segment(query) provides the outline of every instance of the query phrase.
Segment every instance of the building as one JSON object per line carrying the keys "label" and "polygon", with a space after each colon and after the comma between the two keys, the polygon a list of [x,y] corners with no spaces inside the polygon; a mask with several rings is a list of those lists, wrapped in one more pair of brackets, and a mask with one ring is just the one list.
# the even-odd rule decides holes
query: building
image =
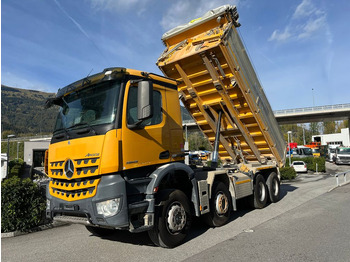
{"label": "building", "polygon": [[8,167],[7,155],[6,153],[2,153],[1,156],[1,182],[5,177],[6,179],[7,173],[7,165]]}
{"label": "building", "polygon": [[343,128],[342,130],[341,128],[341,133],[330,134],[318,135],[312,136],[312,141],[317,142],[321,142],[321,145],[335,145],[350,146],[350,139],[349,128]]}
{"label": "building", "polygon": [[39,140],[33,140],[25,142],[24,143],[24,161],[26,162],[26,166],[25,177],[29,177],[28,176],[32,177],[33,173],[37,171],[42,172],[44,171],[45,153],[45,152],[49,147],[50,141],[48,140],[43,139]]}

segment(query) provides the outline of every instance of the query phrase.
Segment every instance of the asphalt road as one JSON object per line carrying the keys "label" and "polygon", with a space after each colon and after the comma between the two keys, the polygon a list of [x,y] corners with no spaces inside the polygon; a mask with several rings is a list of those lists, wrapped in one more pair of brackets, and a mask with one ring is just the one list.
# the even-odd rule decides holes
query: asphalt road
{"label": "asphalt road", "polygon": [[[210,261],[214,260],[229,261],[349,261],[350,254],[348,218],[350,214],[350,185],[344,186],[327,194],[328,190],[335,186],[335,178],[327,174],[302,174],[295,181],[283,183],[281,187],[282,199],[278,203],[272,204],[261,210],[251,210],[243,208],[233,214],[229,224],[219,228],[209,228],[202,224],[200,220],[196,220],[186,242],[182,245],[173,249],[164,249],[153,246],[146,233],[134,234],[118,230],[114,236],[107,238],[94,237],[81,225],[69,225],[11,238],[2,238],[1,251],[2,261],[169,261],[197,261],[201,260]],[[331,174],[341,170],[349,170],[350,166],[344,166],[338,167],[332,164],[327,164],[327,168]]]}
{"label": "asphalt road", "polygon": [[349,223],[350,211],[350,183],[307,202],[302,205],[268,221],[263,224],[253,228],[249,232],[244,232],[211,248],[199,254],[191,257],[185,261],[232,261],[232,256],[237,261],[300,261],[298,262],[323,261],[350,261],[350,227]]}

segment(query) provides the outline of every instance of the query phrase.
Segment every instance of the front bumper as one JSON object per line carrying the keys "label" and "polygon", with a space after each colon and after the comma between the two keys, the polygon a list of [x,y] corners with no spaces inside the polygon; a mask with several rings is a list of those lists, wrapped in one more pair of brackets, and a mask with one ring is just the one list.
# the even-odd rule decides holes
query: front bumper
{"label": "front bumper", "polygon": [[[124,179],[119,174],[112,174],[110,175],[102,176],[95,196],[91,198],[75,201],[68,202],[51,196],[48,189],[47,192],[47,198],[50,202],[50,206],[46,211],[47,217],[58,221],[64,221],[74,223],[79,223],[87,225],[93,225],[112,228],[123,229],[129,229],[129,220],[127,200],[126,183]],[[107,200],[117,198],[121,198],[118,211],[116,215],[109,217],[105,217],[102,215],[97,213],[96,203]]]}

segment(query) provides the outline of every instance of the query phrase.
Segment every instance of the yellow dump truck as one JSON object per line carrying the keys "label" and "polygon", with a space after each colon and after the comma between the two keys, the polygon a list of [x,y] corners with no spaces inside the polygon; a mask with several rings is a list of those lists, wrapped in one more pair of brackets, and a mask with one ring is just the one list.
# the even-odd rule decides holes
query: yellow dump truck
{"label": "yellow dump truck", "polygon": [[[255,208],[263,208],[267,202],[279,201],[280,187],[279,167],[284,164],[285,144],[272,111],[236,30],[239,25],[236,7],[226,5],[210,11],[200,18],[166,32],[162,38],[167,48],[156,62],[166,77],[146,72],[122,68],[108,68],[98,74],[84,78],[59,90],[55,98],[47,101],[47,106],[58,105],[60,109],[48,153],[48,166],[47,171],[50,181],[47,190],[47,217],[57,220],[84,224],[91,233],[100,236],[113,233],[116,228],[134,232],[148,231],[150,238],[156,245],[164,247],[175,247],[183,242],[190,228],[193,216],[202,217],[209,226],[222,226],[227,222],[232,211],[236,210],[236,200],[246,197]],[[193,169],[184,163],[185,150],[179,97],[198,125],[214,147],[212,166],[204,169]],[[218,158],[225,162],[226,168],[218,167]]]}

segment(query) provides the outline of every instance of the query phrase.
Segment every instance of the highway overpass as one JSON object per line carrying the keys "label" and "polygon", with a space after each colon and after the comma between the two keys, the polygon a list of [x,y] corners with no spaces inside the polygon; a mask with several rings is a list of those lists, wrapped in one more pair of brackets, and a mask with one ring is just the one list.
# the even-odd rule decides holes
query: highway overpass
{"label": "highway overpass", "polygon": [[[342,104],[322,106],[311,107],[291,109],[281,110],[274,111],[274,114],[279,125],[288,124],[295,124],[316,122],[333,121],[346,120],[350,119],[350,103],[348,104]],[[192,120],[183,120],[183,126],[191,127],[196,128],[196,123]]]}
{"label": "highway overpass", "polygon": [[346,120],[350,119],[350,104],[339,104],[335,105],[321,106],[293,109],[281,110],[274,111],[275,116],[278,123],[282,125],[283,124],[294,124],[305,123],[318,122],[331,121]]}

